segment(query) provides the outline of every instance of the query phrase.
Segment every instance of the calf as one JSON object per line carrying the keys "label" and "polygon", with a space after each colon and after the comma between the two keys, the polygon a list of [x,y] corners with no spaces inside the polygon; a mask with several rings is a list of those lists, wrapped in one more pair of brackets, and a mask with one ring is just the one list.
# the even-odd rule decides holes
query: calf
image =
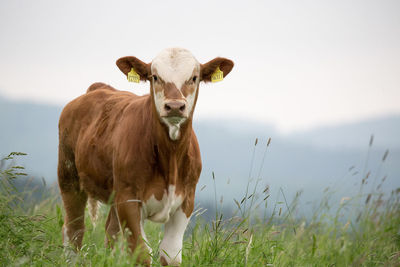
{"label": "calf", "polygon": [[201,65],[188,50],[177,48],[170,48],[162,51],[152,62],[147,64],[136,58],[129,56],[118,59],[116,63],[120,70],[132,80],[150,81],[150,95],[138,96],[129,92],[117,90],[110,86],[102,83],[95,83],[88,88],[87,93],[70,102],[63,110],[59,122],[59,145],[58,180],[65,211],[65,220],[63,228],[63,243],[70,241],[77,248],[81,247],[84,230],[84,211],[88,197],[92,204],[98,201],[111,204],[106,224],[106,244],[120,231],[128,230],[127,241],[132,252],[138,247],[139,262],[150,265],[150,258],[143,226],[144,219],[165,224],[165,232],[160,247],[160,260],[163,265],[179,265],[181,261],[182,243],[184,232],[194,207],[195,190],[201,171],[201,162],[199,146],[191,124],[198,94],[199,83],[220,79],[228,74],[234,65],[231,60],[219,57]]}

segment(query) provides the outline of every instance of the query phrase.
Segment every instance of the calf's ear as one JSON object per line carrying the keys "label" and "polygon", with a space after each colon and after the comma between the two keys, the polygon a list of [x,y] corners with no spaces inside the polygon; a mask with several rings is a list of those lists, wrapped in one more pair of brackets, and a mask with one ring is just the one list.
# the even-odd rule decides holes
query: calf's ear
{"label": "calf's ear", "polygon": [[200,70],[201,76],[201,80],[205,82],[210,82],[213,74],[217,71],[218,67],[220,69],[219,70],[223,72],[223,78],[224,78],[229,74],[232,69],[234,65],[233,61],[230,60],[225,58],[218,57],[204,64],[201,64],[201,72]]}
{"label": "calf's ear", "polygon": [[121,71],[126,75],[128,76],[128,73],[132,71],[132,67],[136,73],[140,76],[140,80],[145,81],[149,79],[149,76],[151,72],[150,68],[150,64],[145,63],[137,58],[132,56],[128,56],[120,58],[116,61],[116,64]]}

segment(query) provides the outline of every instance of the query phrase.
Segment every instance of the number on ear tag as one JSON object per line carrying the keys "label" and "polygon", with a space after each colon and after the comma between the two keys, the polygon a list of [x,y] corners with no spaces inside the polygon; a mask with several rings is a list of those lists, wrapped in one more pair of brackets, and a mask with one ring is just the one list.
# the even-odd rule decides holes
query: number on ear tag
{"label": "number on ear tag", "polygon": [[133,82],[138,83],[140,82],[140,75],[135,72],[134,68],[131,68],[131,71],[128,73],[127,78],[129,82]]}
{"label": "number on ear tag", "polygon": [[217,68],[213,74],[211,76],[211,81],[214,82],[218,82],[223,80],[223,70],[222,72],[218,66]]}

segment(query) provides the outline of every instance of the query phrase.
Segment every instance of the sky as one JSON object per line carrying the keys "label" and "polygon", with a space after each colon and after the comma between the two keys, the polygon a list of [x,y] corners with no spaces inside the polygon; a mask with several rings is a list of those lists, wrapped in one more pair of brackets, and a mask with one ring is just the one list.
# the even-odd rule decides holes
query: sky
{"label": "sky", "polygon": [[92,82],[102,81],[122,90],[128,90],[138,94],[146,94],[149,90],[149,83],[130,84],[114,63],[119,57],[133,55],[148,63],[163,49],[169,47],[184,47],[191,51],[200,62],[204,63],[218,56],[230,58],[236,63],[233,71],[220,83],[201,85],[194,119],[225,118],[253,121],[274,125],[282,132],[287,133],[329,125],[335,125],[400,113],[400,1],[343,0],[282,1],[109,1],[1,0],[0,5],[0,96],[12,99],[59,105],[64,105],[84,92]]}

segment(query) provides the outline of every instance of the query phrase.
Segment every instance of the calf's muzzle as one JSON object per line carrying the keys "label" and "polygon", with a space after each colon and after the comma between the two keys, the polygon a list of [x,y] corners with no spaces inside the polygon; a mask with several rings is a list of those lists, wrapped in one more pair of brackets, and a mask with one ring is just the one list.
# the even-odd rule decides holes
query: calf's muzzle
{"label": "calf's muzzle", "polygon": [[167,117],[184,117],[185,115],[186,104],[184,101],[180,100],[169,100],[165,102],[164,106],[164,110]]}

